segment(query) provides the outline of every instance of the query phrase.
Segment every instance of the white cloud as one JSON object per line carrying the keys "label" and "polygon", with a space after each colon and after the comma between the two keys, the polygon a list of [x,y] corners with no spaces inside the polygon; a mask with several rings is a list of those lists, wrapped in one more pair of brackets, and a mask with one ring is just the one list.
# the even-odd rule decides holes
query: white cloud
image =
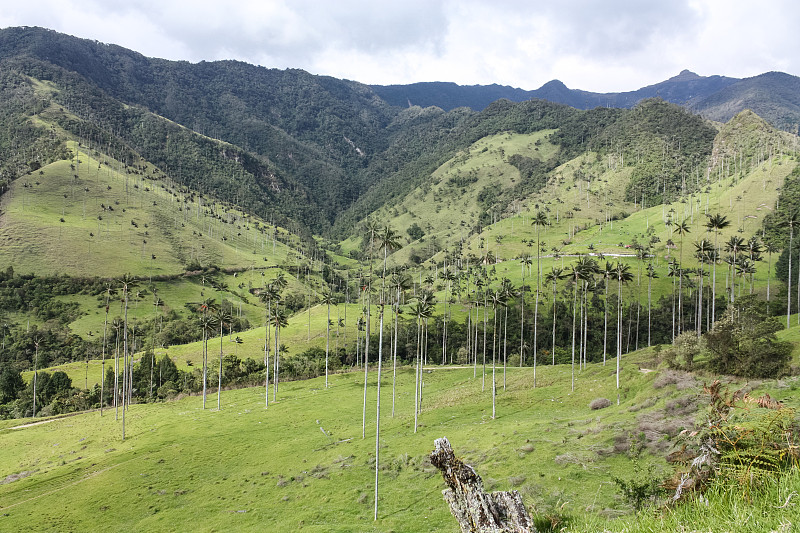
{"label": "white cloud", "polygon": [[417,81],[452,81],[463,84],[496,83],[533,89],[556,77],[571,87],[596,91],[625,91],[666,79],[686,67],[703,75],[718,74],[741,77],[772,70],[800,73],[799,59],[795,59],[800,39],[793,26],[800,17],[800,6],[787,0],[765,0],[756,5],[744,0],[683,0],[672,2],[644,2],[637,0],[567,0],[545,3],[516,0],[430,0],[382,1],[264,0],[221,2],[217,0],[129,0],[123,3],[100,0],[38,0],[5,4],[0,15],[0,27],[15,25],[41,26],[78,36],[118,44],[149,56],[190,60],[237,59],[270,67],[306,69],[311,72],[372,83],[407,83]]}

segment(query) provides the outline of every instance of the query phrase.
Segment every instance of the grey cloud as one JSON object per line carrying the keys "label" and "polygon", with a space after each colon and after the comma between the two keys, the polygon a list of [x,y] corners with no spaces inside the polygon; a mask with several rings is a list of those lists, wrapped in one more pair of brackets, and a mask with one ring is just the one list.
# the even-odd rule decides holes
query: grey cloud
{"label": "grey cloud", "polygon": [[[311,62],[316,55],[330,48],[349,49],[371,54],[423,45],[434,50],[441,45],[441,38],[449,24],[441,1],[410,0],[405,2],[377,3],[352,0],[328,2],[310,0],[264,3],[259,2],[232,4],[223,13],[225,20],[220,20],[219,2],[180,2],[166,5],[152,0],[133,0],[124,7],[106,7],[120,13],[135,11],[146,14],[160,26],[163,33],[193,52],[193,60],[231,57],[254,62],[256,58],[270,57],[282,65],[300,67]],[[270,6],[275,6],[276,16],[269,16]],[[169,15],[179,11],[180,17]]]}
{"label": "grey cloud", "polygon": [[558,3],[558,7],[544,8],[543,12],[551,21],[557,35],[556,52],[603,58],[622,59],[648,47],[654,41],[690,35],[700,24],[699,14],[690,6],[688,1],[646,2],[634,0],[595,1],[591,0],[569,0]]}

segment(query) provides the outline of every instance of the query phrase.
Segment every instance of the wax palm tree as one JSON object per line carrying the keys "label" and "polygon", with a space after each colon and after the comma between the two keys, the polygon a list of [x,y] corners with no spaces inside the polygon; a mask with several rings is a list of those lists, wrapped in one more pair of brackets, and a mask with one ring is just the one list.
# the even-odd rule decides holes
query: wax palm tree
{"label": "wax palm tree", "polygon": [[393,385],[392,396],[393,400],[392,405],[392,417],[394,417],[395,411],[396,389],[397,346],[398,344],[398,324],[401,311],[400,306],[401,299],[405,292],[411,287],[412,283],[410,277],[405,274],[395,274],[391,279],[391,285],[396,291],[395,309],[394,330],[393,355]]}
{"label": "wax palm tree", "polygon": [[150,364],[151,366],[150,371],[149,394],[151,400],[153,396],[154,366],[155,368],[155,343],[156,331],[155,324],[158,313],[158,311],[164,304],[163,300],[158,297],[156,288],[153,286],[151,291],[153,296],[154,316],[153,328],[151,338],[151,350],[153,355],[150,359]]}
{"label": "wax palm tree", "polygon": [[702,328],[702,316],[703,294],[703,280],[704,276],[703,269],[703,265],[714,260],[715,249],[711,243],[706,239],[702,239],[699,241],[694,243],[695,247],[695,255],[699,262],[698,274],[699,278],[698,304],[697,319],[697,336],[700,337]]}
{"label": "wax palm tree", "polygon": [[526,255],[521,258],[521,262],[522,278],[520,292],[521,319],[520,338],[520,367],[523,366],[525,357],[523,348],[524,344],[524,313],[525,293],[526,289],[525,282],[525,273],[526,267],[530,267],[532,261],[530,257]]}
{"label": "wax palm tree", "polygon": [[550,271],[545,277],[545,281],[548,283],[552,283],[553,293],[553,317],[552,340],[552,365],[555,365],[556,330],[557,296],[557,285],[558,281],[564,279],[569,275],[564,268],[553,266]]}
{"label": "wax palm tree", "polygon": [[675,317],[676,313],[676,309],[675,278],[680,275],[680,268],[677,263],[674,259],[668,263],[668,277],[672,277],[672,342],[674,342],[676,335],[676,321]]}
{"label": "wax palm tree", "polygon": [[365,320],[365,315],[363,314],[357,318],[356,323],[356,366],[361,365],[361,355],[360,351],[361,341],[361,332],[365,331],[366,327]]}
{"label": "wax palm tree", "polygon": [[115,317],[112,321],[111,327],[115,332],[115,353],[114,376],[114,397],[115,421],[119,420],[119,404],[121,399],[120,395],[119,382],[120,375],[119,370],[119,365],[120,343],[121,333],[124,326],[124,323],[121,318]]}
{"label": "wax palm tree", "polygon": [[737,260],[738,253],[744,248],[746,242],[742,238],[734,235],[729,238],[725,245],[724,251],[732,254],[732,259],[729,264],[731,275],[731,286],[729,300],[732,304],[735,300],[735,292],[732,287],[735,287],[735,281],[736,271],[735,267]]}
{"label": "wax palm tree", "polygon": [[[680,248],[679,255],[679,264],[683,265],[682,257],[683,249],[683,238],[685,234],[690,233],[690,228],[687,220],[683,220],[682,222],[676,223],[672,233],[678,233],[680,238],[679,244]],[[681,332],[683,317],[682,293],[683,283],[683,271],[679,269],[678,296],[678,334],[682,333]]]}
{"label": "wax palm tree", "polygon": [[212,315],[217,306],[216,301],[210,297],[200,302],[187,304],[187,306],[199,313],[199,323],[203,336],[202,342],[203,382],[203,409],[205,409],[206,403],[207,377],[208,347],[208,342],[209,336],[215,329],[216,325]]}
{"label": "wax palm tree", "polygon": [[790,328],[791,303],[791,289],[792,267],[793,239],[793,230],[800,220],[800,213],[796,210],[786,218],[783,224],[789,227],[790,231],[790,236],[788,254],[788,265],[787,288],[787,328]]}
{"label": "wax palm tree", "polygon": [[420,411],[420,402],[422,371],[422,360],[423,348],[422,344],[423,336],[423,321],[428,319],[432,313],[434,297],[429,291],[423,289],[417,297],[416,301],[411,309],[412,316],[416,317],[417,325],[417,344],[415,382],[415,401],[414,405],[415,413],[414,432],[417,433],[418,415]]}
{"label": "wax palm tree", "polygon": [[130,373],[128,361],[128,312],[129,294],[131,289],[135,288],[138,283],[138,279],[130,274],[126,274],[117,281],[123,292],[124,311],[123,334],[123,392],[122,419],[122,440],[125,441],[125,429],[126,415],[125,417],[127,395],[125,391],[129,392],[128,381],[127,377]]}
{"label": "wax palm tree", "polygon": [[[744,257],[740,259],[738,267],[740,274],[742,277],[742,285],[744,285],[748,275],[752,277],[752,276],[756,271],[756,267],[755,262],[751,261],[748,257]],[[752,282],[750,285],[750,292],[752,295]]]}
{"label": "wax palm tree", "polygon": [[325,367],[325,389],[329,387],[328,379],[329,359],[329,348],[330,326],[332,325],[330,317],[330,306],[337,304],[331,292],[324,292],[321,298],[321,303],[326,306],[327,310],[326,331]]}
{"label": "wax palm tree", "polygon": [[288,325],[288,316],[284,310],[277,307],[275,312],[272,317],[272,324],[275,330],[275,354],[274,361],[273,384],[273,401],[277,401],[277,395],[279,383],[279,369],[280,355],[279,346],[280,330]]}
{"label": "wax palm tree", "polygon": [[573,285],[572,320],[571,367],[571,389],[574,393],[575,370],[574,368],[575,356],[576,334],[577,296],[581,278],[583,274],[580,266],[578,263],[570,265],[569,277],[570,281]]}
{"label": "wax palm tree", "polygon": [[652,287],[652,280],[659,277],[651,261],[647,267],[646,274],[648,278],[648,347],[651,346],[651,326],[652,322],[651,315]]}
{"label": "wax palm tree", "polygon": [[770,292],[770,282],[772,270],[771,267],[771,258],[773,253],[777,253],[780,249],[778,245],[774,242],[770,240],[766,242],[765,246],[765,250],[768,254],[768,264],[767,287],[766,297],[767,305],[767,311],[769,314]]}
{"label": "wax palm tree", "polygon": [[599,272],[604,280],[604,328],[603,351],[603,364],[605,367],[607,356],[607,343],[608,321],[608,291],[609,281],[616,273],[614,265],[610,262],[606,261],[605,267]]}
{"label": "wax palm tree", "polygon": [[584,298],[585,304],[583,332],[584,330],[583,345],[583,364],[585,369],[588,363],[589,335],[590,330],[589,325],[589,321],[591,306],[591,299],[599,295],[604,293],[604,287],[600,280],[594,277],[594,274],[601,274],[602,272],[598,264],[597,269],[590,277],[585,285],[585,294]]}
{"label": "wax palm tree", "polygon": [[[105,369],[105,360],[107,340],[107,335],[108,317],[110,305],[110,300],[113,284],[107,282],[106,287],[105,318],[104,322],[102,346],[101,381],[100,406],[100,416],[102,417],[103,413],[104,395]],[[3,336],[3,348],[4,344],[6,330],[4,329],[8,326],[4,325]]]}
{"label": "wax palm tree", "polygon": [[[33,342],[35,351],[34,362],[33,390],[32,418],[35,418],[36,412],[37,385],[38,377],[38,354],[40,345],[42,338],[38,335],[33,338]],[[123,424],[123,441],[124,439],[124,422]],[[124,419],[124,413],[123,415],[123,421]]]}
{"label": "wax palm tree", "polygon": [[622,354],[622,312],[621,289],[622,285],[627,283],[633,280],[633,275],[630,271],[630,266],[621,262],[617,262],[615,275],[618,285],[617,316],[617,347],[616,375],[617,397],[617,404],[620,405],[620,370]]}
{"label": "wax palm tree", "polygon": [[[265,332],[264,355],[265,379],[265,408],[269,407],[269,361],[270,339],[270,329],[272,313],[272,303],[278,301],[280,297],[280,293],[279,284],[277,279],[258,290],[258,297],[265,305]],[[283,280],[282,273],[279,277]]]}
{"label": "wax palm tree", "polygon": [[[457,280],[457,275],[451,269],[446,267],[440,274],[440,278],[445,282],[445,298],[444,300],[445,306],[443,318],[442,341],[442,364],[445,364],[449,351],[448,347],[449,331],[448,327],[450,316],[450,303],[452,291],[452,283]],[[452,354],[450,354],[450,361],[452,364]]]}
{"label": "wax palm tree", "polygon": [[505,296],[501,290],[493,290],[490,295],[490,300],[492,305],[493,315],[493,333],[492,356],[492,419],[494,419],[496,415],[496,355],[497,319],[497,308],[500,306],[505,306]]}
{"label": "wax palm tree", "polygon": [[419,394],[420,402],[419,406],[421,411],[423,396],[424,379],[423,370],[424,365],[428,365],[428,357],[429,347],[428,343],[429,329],[429,321],[435,311],[436,299],[432,289],[430,289],[422,292],[421,296],[427,308],[427,312],[423,319],[423,330],[422,349],[421,354],[422,354],[420,370],[420,379]]}
{"label": "wax palm tree", "polygon": [[[478,310],[481,303],[479,292],[476,290],[472,290],[468,296],[468,339],[470,343],[468,359],[468,362],[472,360],[473,368],[473,378],[477,378],[477,348],[479,311]],[[473,322],[471,313],[473,308],[475,309],[475,319]],[[474,330],[474,335],[470,332]]]}
{"label": "wax palm tree", "polygon": [[385,294],[386,284],[386,264],[389,251],[400,247],[399,235],[387,225],[383,229],[379,235],[379,242],[380,246],[384,251],[384,257],[381,281],[379,337],[378,354],[376,416],[376,446],[375,469],[375,493],[374,500],[375,504],[374,511],[376,521],[378,512],[378,489],[379,455],[380,447],[379,443],[380,433],[380,403],[381,397],[380,393],[382,362],[383,332],[385,304],[387,299]]}
{"label": "wax palm tree", "polygon": [[214,309],[213,319],[219,329],[220,339],[219,371],[218,376],[218,411],[221,410],[221,393],[223,369],[223,349],[224,327],[225,326],[230,324],[233,318],[231,311],[222,304]]}
{"label": "wax palm tree", "polygon": [[642,268],[644,261],[648,256],[648,250],[643,246],[639,245],[636,249],[636,255],[638,268],[637,281],[637,290],[638,294],[636,300],[636,306],[637,312],[636,321],[635,350],[638,350],[639,346],[638,342],[639,340],[640,322],[641,300],[641,286]]}
{"label": "wax palm tree", "polygon": [[581,327],[583,332],[582,337],[582,356],[583,366],[585,367],[587,361],[588,345],[588,339],[589,293],[596,293],[598,289],[597,282],[594,276],[600,273],[601,271],[595,259],[587,256],[583,262],[582,271],[583,271],[582,280],[582,301],[581,299],[583,321]]}
{"label": "wax palm tree", "polygon": [[751,261],[753,265],[752,272],[749,272],[750,276],[750,292],[752,295],[754,282],[755,266],[755,262],[762,261],[763,259],[762,254],[764,250],[762,243],[757,236],[754,235],[748,240],[746,249],[749,260]]}
{"label": "wax palm tree", "polygon": [[[513,298],[519,295],[520,293],[516,291],[511,282],[508,278],[503,278],[499,292],[504,300],[503,309],[504,307],[504,315],[503,322],[504,326],[503,333],[503,389],[506,390],[506,376],[507,354],[507,337],[508,315],[508,307],[507,303]],[[534,373],[534,382],[535,380],[535,371]]]}
{"label": "wax palm tree", "polygon": [[[483,289],[487,282],[484,278],[486,273],[481,269],[478,273],[479,277],[475,280],[477,305],[483,309],[483,362],[482,385],[482,391],[485,391],[485,374],[486,346],[487,324],[488,293],[488,289]],[[476,344],[475,367],[477,367],[477,328],[476,331]],[[478,319],[476,312],[476,324]]]}
{"label": "wax palm tree", "polygon": [[[542,227],[549,225],[546,214],[538,210],[531,223],[536,226],[537,250],[537,269],[536,282],[537,280],[536,290],[534,316],[534,339],[533,344],[534,358],[536,361],[538,346],[538,308],[540,299],[541,279],[542,275],[540,257],[541,259],[541,246],[540,233]],[[534,388],[535,386],[535,378],[534,380]]]}
{"label": "wax palm tree", "polygon": [[365,438],[366,424],[366,411],[368,368],[370,338],[371,316],[371,297],[372,289],[373,259],[375,244],[380,228],[377,222],[372,220],[367,220],[363,237],[364,242],[368,242],[369,250],[369,258],[368,279],[365,287],[364,294],[366,300],[365,327],[364,368],[363,408],[362,411],[362,439]]}
{"label": "wax palm tree", "polygon": [[719,256],[717,243],[719,231],[729,226],[730,222],[727,217],[720,214],[715,214],[709,216],[705,225],[708,231],[713,231],[714,235],[714,244],[712,252],[709,257],[713,264],[712,282],[711,322],[715,322],[715,310],[716,288],[716,266]]}
{"label": "wax palm tree", "polygon": [[[570,266],[569,277],[574,284],[573,291],[573,314],[572,337],[572,352],[571,363],[572,367],[571,374],[571,390],[574,391],[575,373],[575,358],[576,336],[580,328],[576,326],[577,308],[578,303],[577,301],[578,293],[581,292],[581,314],[583,310],[583,290],[591,277],[596,270],[596,264],[594,260],[587,256],[580,256],[576,262]],[[581,339],[583,338],[581,328]]]}

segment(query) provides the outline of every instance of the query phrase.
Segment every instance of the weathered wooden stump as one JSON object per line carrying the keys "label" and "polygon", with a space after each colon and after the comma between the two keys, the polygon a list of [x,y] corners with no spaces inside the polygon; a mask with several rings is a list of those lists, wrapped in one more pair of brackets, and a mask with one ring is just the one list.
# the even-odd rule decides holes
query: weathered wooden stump
{"label": "weathered wooden stump", "polygon": [[463,533],[535,533],[536,529],[523,503],[519,491],[499,491],[488,494],[484,492],[482,480],[473,468],[456,458],[447,437],[434,440],[435,448],[430,455],[431,463],[441,471],[448,488],[443,491],[443,495],[460,526]]}

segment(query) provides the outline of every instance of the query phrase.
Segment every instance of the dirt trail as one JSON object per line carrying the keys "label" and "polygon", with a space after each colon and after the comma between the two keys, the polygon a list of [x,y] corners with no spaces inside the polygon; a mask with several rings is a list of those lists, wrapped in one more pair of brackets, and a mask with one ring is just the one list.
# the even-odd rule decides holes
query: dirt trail
{"label": "dirt trail", "polygon": [[[99,409],[89,409],[91,410],[81,411],[54,416],[48,419],[35,422],[31,422],[26,424],[5,428],[5,430],[22,429],[37,426],[43,424],[49,423],[61,419],[88,413],[95,412],[99,411]],[[0,431],[4,431],[1,428]]]}
{"label": "dirt trail", "polygon": [[58,419],[49,419],[47,420],[39,421],[17,426],[14,426],[7,429],[22,429],[35,426],[52,422]]}

